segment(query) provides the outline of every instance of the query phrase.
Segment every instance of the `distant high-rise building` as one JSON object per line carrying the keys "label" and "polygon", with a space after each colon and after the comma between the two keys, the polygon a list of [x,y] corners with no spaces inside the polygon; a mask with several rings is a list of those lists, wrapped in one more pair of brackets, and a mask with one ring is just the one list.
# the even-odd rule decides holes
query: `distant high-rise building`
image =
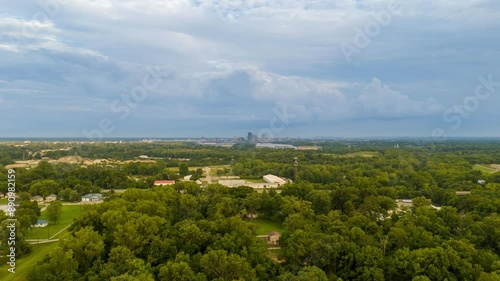
{"label": "distant high-rise building", "polygon": [[268,139],[268,135],[264,133],[263,133],[260,138],[261,141],[267,141]]}
{"label": "distant high-rise building", "polygon": [[257,142],[259,138],[258,137],[257,135],[252,133],[253,132],[248,132],[247,139],[248,142]]}

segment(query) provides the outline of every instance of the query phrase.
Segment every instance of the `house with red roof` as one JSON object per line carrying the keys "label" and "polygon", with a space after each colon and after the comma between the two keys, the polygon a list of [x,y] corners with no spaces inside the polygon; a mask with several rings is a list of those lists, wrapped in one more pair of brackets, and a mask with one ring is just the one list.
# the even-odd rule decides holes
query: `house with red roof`
{"label": "house with red roof", "polygon": [[154,185],[157,186],[171,185],[175,184],[175,180],[158,180],[154,182]]}

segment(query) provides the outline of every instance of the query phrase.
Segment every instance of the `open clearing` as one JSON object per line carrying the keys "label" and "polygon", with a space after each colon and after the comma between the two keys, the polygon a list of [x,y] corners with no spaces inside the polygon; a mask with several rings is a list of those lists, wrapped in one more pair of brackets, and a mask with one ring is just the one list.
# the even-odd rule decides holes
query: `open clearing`
{"label": "open clearing", "polygon": [[[60,221],[56,225],[49,223],[48,227],[38,228],[31,228],[33,229],[27,233],[26,239],[48,239],[49,237],[53,239],[58,237],[51,237],[72,223],[74,218],[80,216],[81,212],[81,208],[84,208],[84,206],[76,205],[62,205],[62,212]],[[40,219],[46,219],[46,212],[42,212]]]}
{"label": "open clearing", "polygon": [[[60,243],[56,242],[51,242],[49,243],[31,245],[32,249],[31,253],[23,257],[16,260],[16,269],[14,274],[7,271],[9,267],[8,265],[0,265],[0,280],[4,281],[25,281],[30,268],[31,268],[55,247]],[[26,239],[46,239],[49,237],[52,239],[60,239],[68,236],[69,232],[65,228],[69,226],[73,221],[74,218],[80,216],[82,207],[79,205],[63,205],[62,210],[61,218],[57,225],[50,225],[43,228],[34,228],[27,234]],[[40,219],[46,219],[46,213],[42,212]],[[56,238],[54,235],[60,231]]]}
{"label": "open clearing", "polygon": [[498,164],[478,164],[474,165],[473,169],[476,170],[480,171],[484,173],[494,173],[500,171],[500,165]]}
{"label": "open clearing", "polygon": [[284,229],[282,225],[281,224],[268,219],[261,218],[257,218],[251,222],[256,226],[256,229],[257,235],[266,235],[273,231],[276,231],[282,233]]}
{"label": "open clearing", "polygon": [[378,152],[370,151],[358,151],[360,152],[355,152],[344,154],[327,154],[325,155],[330,155],[337,158],[337,157],[341,158],[348,157],[367,157],[365,158],[380,156],[382,155]]}

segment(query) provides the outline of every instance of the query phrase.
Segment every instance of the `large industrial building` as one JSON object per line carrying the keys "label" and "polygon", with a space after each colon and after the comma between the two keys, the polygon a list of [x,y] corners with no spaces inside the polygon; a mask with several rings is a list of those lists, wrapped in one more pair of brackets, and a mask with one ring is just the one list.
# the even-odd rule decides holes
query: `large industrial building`
{"label": "large industrial building", "polygon": [[219,184],[221,184],[225,186],[230,187],[248,186],[256,189],[277,188],[287,183],[287,180],[281,178],[274,175],[268,174],[270,175],[265,175],[263,178],[265,182],[258,183],[252,182],[248,182],[245,180],[241,179],[219,180]]}
{"label": "large industrial building", "polygon": [[255,147],[260,148],[265,148],[282,149],[296,149],[298,148],[292,145],[286,144],[264,143],[259,143],[255,145],[257,146]]}
{"label": "large industrial building", "polygon": [[269,175],[265,175],[263,178],[267,183],[278,184],[278,186],[282,185],[287,183],[287,181],[281,178],[271,174],[267,174]]}

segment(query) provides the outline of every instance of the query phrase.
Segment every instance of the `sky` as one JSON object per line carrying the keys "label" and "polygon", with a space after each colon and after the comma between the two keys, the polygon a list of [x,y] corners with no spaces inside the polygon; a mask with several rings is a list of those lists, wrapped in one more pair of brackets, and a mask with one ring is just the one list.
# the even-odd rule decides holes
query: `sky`
{"label": "sky", "polygon": [[323,0],[85,0],[18,0],[1,2],[0,11],[0,137],[86,137],[90,139],[121,137],[220,137],[244,136],[249,132],[275,137],[334,137],[399,136],[444,138],[456,136],[500,136],[500,18],[500,2],[496,0],[426,0],[398,1],[364,0],[327,1]]}

